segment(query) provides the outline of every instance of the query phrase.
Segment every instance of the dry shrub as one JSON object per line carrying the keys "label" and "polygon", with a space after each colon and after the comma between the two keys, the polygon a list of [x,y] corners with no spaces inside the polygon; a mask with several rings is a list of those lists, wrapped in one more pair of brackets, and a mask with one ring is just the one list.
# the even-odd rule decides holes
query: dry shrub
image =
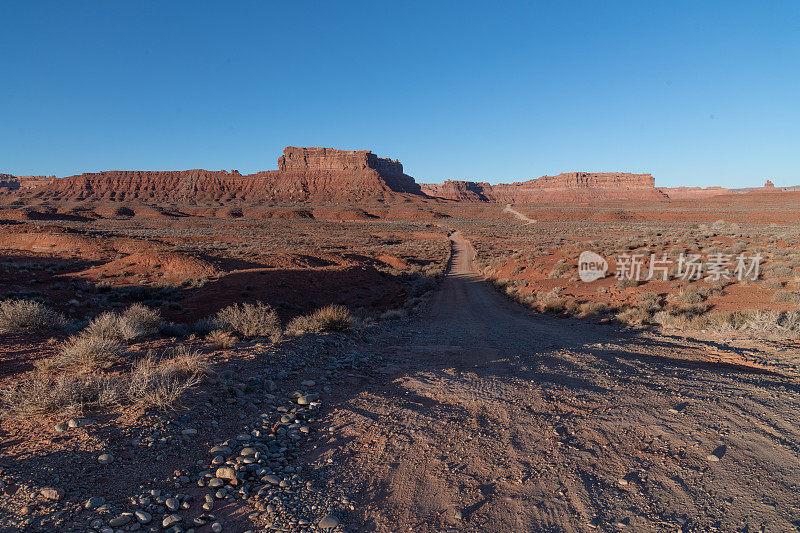
{"label": "dry shrub", "polygon": [[167,359],[158,360],[151,355],[141,358],[135,363],[126,383],[125,395],[127,400],[131,403],[144,408],[152,407],[164,410],[171,409],[184,394],[189,389],[199,383],[208,370],[208,360],[198,352],[183,349],[178,351],[171,357]]}
{"label": "dry shrub", "polygon": [[0,303],[0,334],[26,330],[36,330],[48,328],[60,328],[64,326],[66,321],[63,316],[39,302],[26,300],[5,300]]}
{"label": "dry shrub", "polygon": [[654,320],[666,328],[706,330],[721,334],[742,333],[761,338],[775,338],[796,337],[800,332],[800,310],[781,312],[769,310],[747,310],[731,312],[715,312],[692,316],[682,314],[658,313]]}
{"label": "dry shrub", "polygon": [[160,312],[149,308],[141,304],[136,303],[127,308],[121,315],[113,312],[105,312],[99,315],[80,333],[84,336],[112,339],[122,342],[128,342],[157,333],[161,320]]}
{"label": "dry shrub", "polygon": [[582,318],[595,318],[600,316],[606,312],[608,308],[607,304],[600,302],[587,302],[579,305],[577,317]]}
{"label": "dry shrub", "polygon": [[258,302],[254,305],[246,303],[241,305],[235,304],[223,309],[216,314],[215,321],[219,328],[228,331],[234,331],[247,338],[260,337],[268,337],[274,342],[280,340],[282,334],[280,320],[276,312],[268,305]]}
{"label": "dry shrub", "polygon": [[558,314],[569,311],[571,307],[577,306],[574,300],[564,297],[553,297],[545,301],[542,305],[542,310],[545,312]]}
{"label": "dry shrub", "polygon": [[216,349],[227,349],[231,348],[236,344],[237,340],[230,332],[218,329],[217,329],[210,332],[204,339],[209,342],[212,347]]}
{"label": "dry shrub", "polygon": [[770,279],[781,278],[790,278],[795,275],[795,271],[789,264],[782,262],[777,262],[769,265],[763,269],[763,277]]}
{"label": "dry shrub", "polygon": [[39,366],[43,369],[50,367],[78,367],[83,370],[90,370],[107,368],[114,364],[124,360],[124,346],[117,340],[95,335],[91,336],[81,334],[69,338],[64,345],[59,355],[54,359],[45,361]]}
{"label": "dry shrub", "polygon": [[552,269],[549,274],[549,278],[560,278],[570,271],[571,267],[565,259],[561,259],[556,263]]}
{"label": "dry shrub", "polygon": [[298,334],[313,332],[332,331],[347,331],[352,325],[353,319],[349,310],[344,306],[332,304],[323,308],[318,309],[309,315],[295,317],[288,325],[287,330],[293,333]]}
{"label": "dry shrub", "polygon": [[686,304],[699,304],[705,301],[711,294],[711,290],[707,287],[693,287],[685,289],[681,289],[676,298],[680,302]]}
{"label": "dry shrub", "polygon": [[616,288],[619,290],[624,290],[630,288],[637,287],[640,283],[640,281],[635,279],[629,278],[622,278],[617,281]]}
{"label": "dry shrub", "polygon": [[169,357],[157,359],[151,353],[135,362],[130,372],[115,376],[109,376],[93,373],[70,376],[37,372],[0,391],[0,415],[12,418],[20,418],[41,414],[78,414],[89,408],[99,408],[133,404],[141,407],[172,408],[186,391],[201,381],[202,377],[207,374],[209,366],[207,359],[198,352],[179,347]]}
{"label": "dry shrub", "polygon": [[637,296],[638,303],[637,306],[641,309],[651,314],[661,310],[661,296],[651,291],[646,291]]}
{"label": "dry shrub", "polygon": [[0,414],[5,417],[14,418],[23,418],[35,415],[61,413],[80,414],[88,407],[107,407],[117,404],[120,398],[116,381],[108,377],[95,375],[85,376],[55,376],[38,372],[30,376],[16,382],[11,386],[0,391]]}
{"label": "dry shrub", "polygon": [[616,320],[622,323],[630,325],[641,324],[646,324],[651,322],[653,317],[652,313],[646,309],[638,306],[636,307],[626,307],[615,315]]}
{"label": "dry shrub", "polygon": [[773,297],[773,302],[783,302],[787,303],[800,304],[800,293],[790,291],[786,290],[778,290]]}

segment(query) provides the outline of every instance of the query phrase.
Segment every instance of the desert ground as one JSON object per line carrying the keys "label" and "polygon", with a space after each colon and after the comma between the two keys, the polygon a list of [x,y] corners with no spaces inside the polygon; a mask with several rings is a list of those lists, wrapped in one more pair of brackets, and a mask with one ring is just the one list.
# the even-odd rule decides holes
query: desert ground
{"label": "desert ground", "polygon": [[[377,202],[149,201],[145,199],[67,199],[16,193],[0,197],[0,378],[2,409],[0,461],[0,530],[11,531],[788,531],[800,528],[800,248],[800,193],[755,193],[672,200],[494,203],[406,197]],[[617,280],[614,256],[629,254],[759,254],[764,260],[756,280]],[[609,274],[588,284],[579,278],[577,259],[587,249],[609,258]]]}

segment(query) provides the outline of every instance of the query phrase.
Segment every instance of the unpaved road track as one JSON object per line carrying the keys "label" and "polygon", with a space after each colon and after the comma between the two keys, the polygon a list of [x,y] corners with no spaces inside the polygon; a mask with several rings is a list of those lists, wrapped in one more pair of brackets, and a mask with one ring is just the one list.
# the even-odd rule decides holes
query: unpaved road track
{"label": "unpaved road track", "polygon": [[800,412],[797,379],[749,368],[746,355],[728,351],[728,365],[708,363],[726,349],[697,341],[640,333],[574,320],[535,315],[504,298],[474,271],[472,246],[456,232],[449,273],[424,315],[399,328],[395,335],[362,348],[385,358],[370,374],[353,374],[340,385],[326,419],[332,430],[308,458],[325,464],[330,483],[349,485],[356,494],[349,529],[388,531],[712,531],[788,531],[800,524]]}
{"label": "unpaved road track", "polygon": [[503,210],[510,213],[522,221],[526,222],[526,224],[531,224],[537,221],[528,217],[522,213],[514,209],[511,204],[507,204]]}

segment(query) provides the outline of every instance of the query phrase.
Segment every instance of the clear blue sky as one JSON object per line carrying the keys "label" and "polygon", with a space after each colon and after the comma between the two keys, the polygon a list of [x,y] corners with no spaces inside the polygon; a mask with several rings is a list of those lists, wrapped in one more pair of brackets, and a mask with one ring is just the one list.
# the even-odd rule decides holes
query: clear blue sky
{"label": "clear blue sky", "polygon": [[0,173],[65,175],[110,169],[239,169],[242,173],[273,168],[284,145],[369,149],[380,155],[400,159],[416,181],[439,181],[449,178],[508,181],[573,170],[653,172],[658,185],[757,185],[769,176],[778,185],[800,184],[800,2],[615,2],[611,1],[507,3],[471,2],[362,2],[42,1],[7,0],[0,5]]}

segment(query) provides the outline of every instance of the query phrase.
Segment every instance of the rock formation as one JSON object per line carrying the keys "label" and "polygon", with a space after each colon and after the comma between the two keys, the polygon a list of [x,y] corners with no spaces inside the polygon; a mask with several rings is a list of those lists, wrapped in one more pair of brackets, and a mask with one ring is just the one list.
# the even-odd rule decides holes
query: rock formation
{"label": "rock formation", "polygon": [[55,178],[55,176],[16,176],[8,174],[0,174],[0,189],[12,190],[31,189],[51,183]]}
{"label": "rock formation", "polygon": [[422,184],[422,191],[432,196],[457,200],[487,201],[505,203],[524,203],[570,201],[583,201],[623,199],[645,200],[650,199],[665,199],[666,195],[654,187],[654,177],[650,174],[571,172],[508,184],[491,185],[487,183],[464,181],[447,181],[442,184]]}
{"label": "rock formation", "polygon": [[0,190],[16,190],[20,188],[20,184],[19,179],[15,176],[8,174],[0,174]]}
{"label": "rock formation", "polygon": [[200,169],[181,171],[111,171],[90,173],[58,179],[48,186],[42,188],[40,194],[46,196],[127,200],[137,198],[192,200],[246,199],[252,200],[299,201],[358,201],[370,198],[381,198],[403,194],[422,194],[419,187],[410,176],[405,175],[399,162],[380,158],[368,151],[349,151],[326,148],[306,148],[286,147],[278,162],[279,170],[242,175],[237,171],[209,171]]}

